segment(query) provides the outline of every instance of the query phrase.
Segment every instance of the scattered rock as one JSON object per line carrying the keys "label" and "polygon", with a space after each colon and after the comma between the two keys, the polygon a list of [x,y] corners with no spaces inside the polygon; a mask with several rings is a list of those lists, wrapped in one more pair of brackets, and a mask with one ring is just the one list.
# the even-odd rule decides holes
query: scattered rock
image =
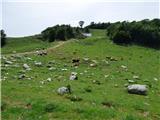
{"label": "scattered rock", "polygon": [[50,71],[55,70],[57,69],[54,67],[50,67],[49,69]]}
{"label": "scattered rock", "polygon": [[83,61],[88,62],[89,62],[90,59],[88,58],[83,58]]}
{"label": "scattered rock", "polygon": [[29,71],[30,70],[32,69],[26,64],[23,64],[23,67],[24,69]]}
{"label": "scattered rock", "polygon": [[126,69],[127,69],[127,66],[123,65],[121,65],[121,68]]}
{"label": "scattered rock", "polygon": [[118,84],[115,84],[114,87],[118,87]]}
{"label": "scattered rock", "polygon": [[108,61],[104,59],[104,60],[101,61],[103,62],[108,65],[109,65],[109,61]]}
{"label": "scattered rock", "polygon": [[42,66],[42,63],[40,62],[35,62],[37,61],[34,62],[35,66],[40,67]]}
{"label": "scattered rock", "polygon": [[100,85],[101,84],[100,81],[94,80],[91,82],[94,84],[96,84]]}
{"label": "scattered rock", "polygon": [[135,81],[133,80],[128,80],[129,83],[135,83]]}
{"label": "scattered rock", "polygon": [[13,62],[11,61],[6,60],[5,63],[6,64],[13,64]]}
{"label": "scattered rock", "polygon": [[6,60],[8,59],[4,56],[2,56],[1,58],[2,60]]}
{"label": "scattered rock", "polygon": [[71,93],[71,89],[69,84],[68,86],[64,87],[62,87],[58,88],[57,92],[59,95],[63,95],[66,94]]}
{"label": "scattered rock", "polygon": [[105,78],[108,78],[110,76],[108,75],[104,75]]}
{"label": "scattered rock", "polygon": [[60,69],[63,71],[67,71],[69,69],[65,68]]}
{"label": "scattered rock", "polygon": [[154,81],[158,81],[158,78],[154,78]]}
{"label": "scattered rock", "polygon": [[78,73],[81,75],[85,74],[81,72],[82,73]]}
{"label": "scattered rock", "polygon": [[94,63],[92,63],[91,62],[90,67],[96,67],[98,65]]}
{"label": "scattered rock", "polygon": [[98,64],[98,61],[96,60],[92,60],[93,63]]}
{"label": "scattered rock", "polygon": [[106,56],[107,59],[111,61],[117,61],[119,60],[115,58],[110,56]]}
{"label": "scattered rock", "polygon": [[32,60],[33,59],[29,57],[25,58],[28,60]]}
{"label": "scattered rock", "polygon": [[72,72],[69,79],[72,80],[78,80],[77,73],[76,72]]}
{"label": "scattered rock", "polygon": [[27,109],[32,109],[32,104],[31,103],[27,103],[25,107]]}
{"label": "scattered rock", "polygon": [[139,76],[135,75],[132,77],[135,79],[139,79]]}
{"label": "scattered rock", "polygon": [[43,56],[41,55],[47,55],[47,52],[45,51],[36,51],[37,55]]}
{"label": "scattered rock", "polygon": [[51,78],[47,78],[47,81],[50,82],[53,80]]}
{"label": "scattered rock", "polygon": [[80,62],[80,59],[78,58],[74,59],[72,59],[72,62],[73,66],[79,66]]}
{"label": "scattered rock", "polygon": [[26,77],[25,74],[22,74],[18,76],[18,79],[22,79]]}
{"label": "scattered rock", "polygon": [[134,84],[133,85],[129,85],[127,88],[128,92],[132,94],[136,94],[145,95],[147,94],[147,89],[146,85]]}

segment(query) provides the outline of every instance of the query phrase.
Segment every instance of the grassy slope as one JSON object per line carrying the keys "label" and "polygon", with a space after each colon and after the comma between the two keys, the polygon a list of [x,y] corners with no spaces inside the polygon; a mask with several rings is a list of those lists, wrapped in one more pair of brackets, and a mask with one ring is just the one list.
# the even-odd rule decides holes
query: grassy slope
{"label": "grassy slope", "polygon": [[46,42],[44,42],[35,38],[31,37],[22,37],[20,38],[9,38],[8,37],[6,46],[1,49],[2,54],[6,54],[11,53],[14,51],[18,52],[17,53],[21,52],[25,52],[32,51],[38,49],[46,48],[52,45]]}
{"label": "grassy slope", "polygon": [[[160,95],[159,91],[160,91],[159,60],[159,51],[154,50],[152,49],[135,46],[127,47],[115,45],[106,39],[104,31],[97,30],[93,31],[94,37],[69,43],[56,49],[46,56],[30,56],[33,60],[26,60],[25,57],[17,59],[16,63],[21,66],[17,68],[11,67],[6,70],[2,70],[2,78],[7,75],[8,79],[2,82],[2,102],[6,102],[6,109],[2,113],[3,120],[14,120],[18,119],[29,120],[46,120],[50,119],[57,120],[81,120],[85,119],[92,120],[104,120],[108,119],[119,120],[156,120],[160,119]],[[127,93],[123,84],[128,83],[126,79],[132,79],[133,75],[139,75],[141,79],[136,82],[146,84],[150,86],[148,96],[132,95]],[[59,96],[55,91],[58,87],[64,86],[70,84],[73,91],[72,95],[76,95],[84,100],[77,102],[72,102],[64,96]],[[88,67],[88,64],[82,62],[78,68],[71,67],[71,59],[79,56],[80,60],[84,57],[97,60],[99,63],[97,67],[93,68]],[[23,69],[22,66],[23,63],[28,63],[33,70],[26,72],[26,75],[34,77],[34,80],[18,80],[13,76],[17,76],[19,71]],[[68,79],[71,71],[75,71],[79,73],[83,73],[83,75],[78,74],[79,79],[76,81],[69,81]],[[110,65],[108,65],[101,61],[107,56],[117,57],[118,61],[109,61]],[[53,60],[57,61],[53,66],[58,69],[50,72],[46,66],[48,62]],[[46,113],[44,109],[48,103],[53,103],[55,107],[52,113]],[[43,62],[43,67],[35,67],[33,61],[35,60]],[[42,85],[40,81],[48,79],[46,78],[51,77],[53,81]],[[103,106],[100,102],[108,102],[114,105],[111,107]],[[123,71],[119,66],[124,65],[128,66],[128,71]],[[102,84],[98,85],[91,82],[94,80],[99,80]],[[31,109],[26,108],[27,103],[33,104]],[[85,89],[85,88],[91,87],[92,92],[86,92]],[[67,71],[62,71],[61,68],[67,68]],[[158,78],[159,80],[155,82],[154,77]],[[109,77],[105,79],[104,75],[109,75]],[[123,61],[119,59],[123,57]],[[87,73],[83,72],[87,69]]]}

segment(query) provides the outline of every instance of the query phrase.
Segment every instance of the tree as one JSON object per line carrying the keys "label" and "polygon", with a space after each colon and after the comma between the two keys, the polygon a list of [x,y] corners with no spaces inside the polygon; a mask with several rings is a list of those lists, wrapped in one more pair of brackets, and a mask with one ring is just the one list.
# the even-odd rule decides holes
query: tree
{"label": "tree", "polygon": [[79,24],[82,29],[84,22],[84,21],[79,21]]}
{"label": "tree", "polygon": [[1,30],[1,47],[3,47],[6,43],[6,35],[4,30]]}

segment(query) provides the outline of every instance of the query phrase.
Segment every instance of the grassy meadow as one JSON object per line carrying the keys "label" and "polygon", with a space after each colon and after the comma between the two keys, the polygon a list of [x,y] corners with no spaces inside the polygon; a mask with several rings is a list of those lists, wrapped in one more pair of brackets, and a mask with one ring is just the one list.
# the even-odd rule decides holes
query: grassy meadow
{"label": "grassy meadow", "polygon": [[[51,44],[29,38],[16,38],[8,40],[8,44],[2,50],[2,56],[6,56],[6,59],[12,61],[13,63],[5,67],[5,60],[1,59],[1,79],[2,77],[1,86],[2,93],[1,94],[2,100],[1,111],[2,120],[160,120],[160,71],[159,67],[160,57],[160,51],[154,49],[142,47],[134,45],[130,46],[120,46],[115,44],[107,38],[104,30],[92,30],[93,36],[85,39],[70,40],[69,42],[49,51],[47,55],[43,56],[39,56],[34,54],[20,56],[16,57],[17,56],[6,55],[15,51],[19,53],[36,50],[36,48],[42,49],[43,48],[54,47],[55,43]],[[144,84],[148,86],[148,93],[145,97],[144,95],[129,94],[126,89],[125,84],[133,84],[128,80],[134,80],[135,83]],[[61,96],[56,93],[58,87],[71,85],[72,93]],[[73,81],[69,80],[71,72],[78,72],[78,80]],[[78,67],[72,67],[72,58],[80,58],[80,63]],[[26,63],[30,66],[32,70],[26,72],[23,68],[23,63]],[[42,67],[35,66],[34,61],[42,62]],[[97,62],[97,66],[93,67],[89,67],[93,60]],[[22,80],[17,77],[22,74],[26,74]],[[83,58],[89,58],[88,62],[84,61]],[[55,68],[49,71],[48,66]],[[114,58],[115,60],[108,59],[108,56]],[[139,75],[139,79],[132,78]],[[122,65],[127,67],[127,69],[122,68]],[[46,80],[51,77],[51,82]]]}

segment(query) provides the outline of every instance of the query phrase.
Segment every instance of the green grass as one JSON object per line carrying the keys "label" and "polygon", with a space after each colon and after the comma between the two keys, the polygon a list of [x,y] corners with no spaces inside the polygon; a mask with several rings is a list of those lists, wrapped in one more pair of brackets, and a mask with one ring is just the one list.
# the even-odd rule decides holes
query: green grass
{"label": "green grass", "polygon": [[2,54],[14,53],[12,52],[14,51],[18,52],[16,53],[22,52],[35,51],[33,50],[39,49],[46,48],[50,46],[51,46],[51,44],[46,42],[44,42],[40,40],[33,37],[22,37],[20,38],[7,38],[6,42],[7,40],[7,42],[6,46],[1,49]]}
{"label": "green grass", "polygon": [[[129,46],[127,47],[114,44],[105,37],[105,31],[101,30],[92,30],[93,34],[93,37],[82,40],[72,41],[67,43],[51,52],[46,56],[37,56],[33,55],[23,56],[22,58],[16,59],[15,63],[19,65],[19,67],[10,66],[6,68],[2,67],[2,77],[8,77],[2,81],[2,103],[5,103],[4,111],[2,111],[2,120],[15,120],[19,119],[28,120],[50,120],[48,119],[55,120],[156,120],[160,119],[160,90],[159,51],[153,49],[136,46]],[[138,75],[140,78],[137,83],[147,84],[149,86],[149,91],[147,96],[128,94],[124,86],[124,84],[128,83],[126,79],[132,79],[133,75]],[[32,71],[28,71],[24,74],[29,77],[33,77],[32,81],[27,79],[21,80],[17,79],[17,77],[23,69],[23,63],[27,63],[32,69]],[[56,93],[56,91],[59,87],[68,85],[71,84],[72,94],[61,96]],[[90,67],[88,63],[83,62],[82,58],[87,57],[93,60],[98,60],[98,66],[94,68]],[[78,58],[79,57],[81,62],[78,68],[72,67],[71,58]],[[69,76],[72,71],[78,72],[78,81],[70,81]],[[53,71],[49,71],[47,67],[49,61],[56,61],[52,66],[58,68]],[[105,56],[111,56],[119,60],[117,61],[108,61],[109,65],[102,61],[107,60]],[[72,101],[68,98],[75,95],[83,100],[80,101]],[[40,61],[44,64],[41,68],[34,65],[34,61]],[[54,80],[41,85],[41,81],[45,80],[50,77]],[[128,71],[124,71],[120,66],[125,64],[128,68]],[[99,81],[102,84],[97,84],[93,83],[93,80]],[[67,68],[67,71],[62,71],[61,68]],[[32,58],[34,60],[27,60],[26,57]],[[88,88],[92,90],[89,92],[85,91]],[[109,103],[110,105],[104,105],[101,103]],[[154,78],[158,78],[158,81],[155,81]],[[26,105],[31,104],[31,108]],[[104,76],[106,75],[110,75],[106,78]],[[2,59],[2,66],[4,63]],[[11,60],[11,57],[7,58]],[[83,72],[83,75],[79,74]]]}

